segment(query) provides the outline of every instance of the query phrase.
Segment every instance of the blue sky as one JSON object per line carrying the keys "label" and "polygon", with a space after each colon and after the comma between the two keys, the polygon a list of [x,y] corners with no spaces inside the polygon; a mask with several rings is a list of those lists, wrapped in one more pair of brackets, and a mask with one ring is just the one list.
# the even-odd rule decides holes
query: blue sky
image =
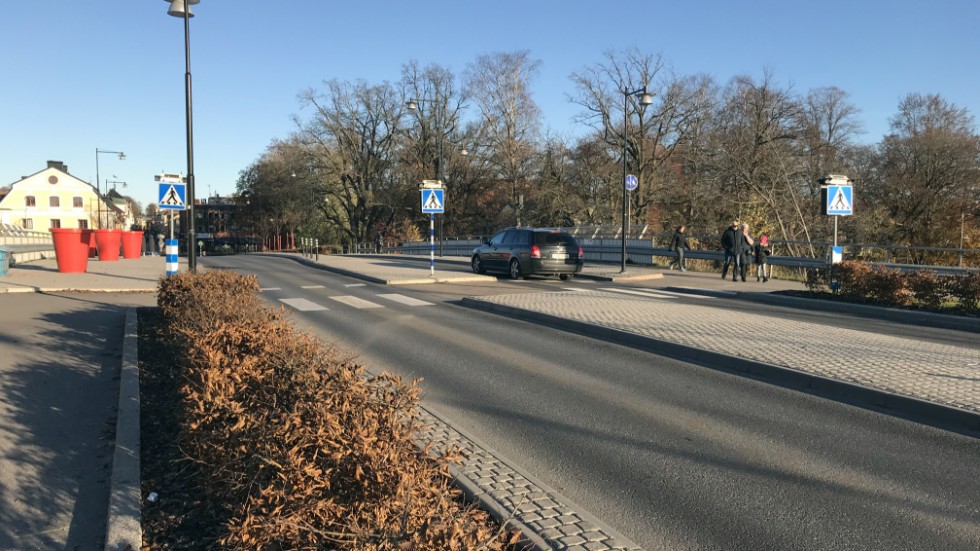
{"label": "blue sky", "polygon": [[[579,108],[567,101],[571,73],[604,60],[604,52],[635,48],[644,53],[660,54],[677,74],[709,73],[722,85],[735,75],[761,76],[768,68],[778,83],[801,93],[816,87],[837,86],[848,92],[866,130],[863,142],[877,142],[885,132],[901,98],[910,93],[936,93],[980,119],[980,0],[838,0],[675,1],[507,0],[483,1],[200,0],[191,23],[196,196],[233,193],[239,171],[255,161],[274,139],[287,137],[294,129],[292,115],[308,118],[297,99],[298,93],[332,79],[374,83],[399,81],[401,68],[408,61],[446,66],[459,75],[480,54],[526,50],[543,63],[532,93],[543,112],[546,129],[568,136],[580,136],[585,130],[570,121]],[[88,182],[96,179],[96,148],[126,152],[125,162],[106,154],[99,155],[99,176],[128,183],[123,191],[145,205],[157,201],[156,173],[186,171],[183,22],[167,15],[165,0],[31,0],[4,2],[0,42],[0,186],[43,169],[47,160],[63,160],[72,174]]]}

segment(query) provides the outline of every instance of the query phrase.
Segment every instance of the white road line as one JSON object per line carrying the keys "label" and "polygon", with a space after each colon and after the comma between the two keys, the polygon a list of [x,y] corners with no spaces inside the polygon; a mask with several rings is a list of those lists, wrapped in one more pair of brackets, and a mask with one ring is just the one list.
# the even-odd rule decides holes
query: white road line
{"label": "white road line", "polygon": [[300,311],[317,311],[328,310],[327,308],[303,298],[288,298],[284,299],[280,299],[280,301]]}
{"label": "white road line", "polygon": [[273,291],[279,291],[282,289],[279,287],[272,287],[270,288],[260,288],[260,292]]}
{"label": "white road line", "polygon": [[667,298],[672,299],[677,297],[650,291],[643,291],[631,289],[615,288],[609,287],[611,288],[603,288],[600,290],[643,296],[650,298],[658,298],[662,299]]}
{"label": "white road line", "polygon": [[330,299],[355,308],[359,309],[380,308],[384,308],[384,306],[353,296],[331,296]]}
{"label": "white road line", "polygon": [[398,294],[378,294],[379,297],[409,306],[416,306],[433,305],[433,303]]}
{"label": "white road line", "polygon": [[302,289],[320,289],[325,287],[322,285],[307,285],[305,286],[301,286]]}
{"label": "white road line", "polygon": [[346,284],[343,286],[348,287],[362,287],[366,285],[365,283],[353,283],[351,284]]}
{"label": "white road line", "polygon": [[588,291],[592,289],[580,288],[562,287],[563,290],[580,292],[583,291]]}

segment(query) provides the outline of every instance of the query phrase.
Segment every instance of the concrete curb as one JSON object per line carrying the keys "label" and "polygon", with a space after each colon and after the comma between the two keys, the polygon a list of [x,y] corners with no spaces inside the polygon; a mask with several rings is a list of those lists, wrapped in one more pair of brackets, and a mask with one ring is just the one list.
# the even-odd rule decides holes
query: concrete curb
{"label": "concrete curb", "polygon": [[812,374],[786,367],[766,363],[662,340],[621,330],[564,318],[511,306],[491,303],[470,297],[464,297],[460,304],[464,306],[535,323],[574,333],[653,352],[713,369],[744,374],[772,383],[830,398],[859,407],[877,409],[896,416],[972,436],[980,436],[980,414],[882,390]]}
{"label": "concrete curb", "polygon": [[140,466],[140,410],[138,348],[138,317],[135,307],[126,310],[126,316],[115,439],[105,541],[105,551],[137,551],[142,547]]}
{"label": "concrete curb", "polygon": [[692,295],[734,299],[803,310],[819,311],[835,313],[841,313],[902,324],[932,327],[980,334],[980,318],[901,309],[839,301],[790,296],[777,293],[752,291],[729,291],[690,287],[663,287],[664,290]]}

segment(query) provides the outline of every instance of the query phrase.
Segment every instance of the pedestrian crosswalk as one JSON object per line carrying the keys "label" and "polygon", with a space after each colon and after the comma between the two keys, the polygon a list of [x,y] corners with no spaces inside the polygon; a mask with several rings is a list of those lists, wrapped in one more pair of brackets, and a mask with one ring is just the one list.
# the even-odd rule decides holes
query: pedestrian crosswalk
{"label": "pedestrian crosswalk", "polygon": [[[335,295],[326,297],[331,306],[341,305],[360,310],[386,308],[385,304],[352,295]],[[315,302],[308,298],[294,297],[278,298],[281,303],[303,312],[330,310],[330,306]],[[399,294],[386,293],[375,295],[380,299],[408,306],[430,306],[434,303]],[[323,286],[303,286],[302,289],[317,289],[324,288]],[[262,291],[280,291],[280,288],[267,288]]]}
{"label": "pedestrian crosswalk", "polygon": [[[331,308],[344,307],[362,310],[385,308],[393,303],[403,306],[413,307],[420,306],[432,306],[434,303],[398,293],[377,293],[367,297],[347,294],[331,295],[324,297],[318,303],[314,297],[292,297],[276,298],[282,303],[296,310],[304,312],[331,310]],[[703,299],[709,299],[713,297],[656,289],[631,288],[610,286],[608,287],[563,287],[562,290],[571,292],[598,291],[610,292],[625,295],[654,299],[673,300],[681,297]],[[299,287],[304,290],[316,290],[325,289],[324,285],[306,285]],[[275,287],[260,289],[264,292],[280,292],[283,288]],[[344,287],[353,287],[351,284]],[[353,285],[360,287],[364,285]]]}

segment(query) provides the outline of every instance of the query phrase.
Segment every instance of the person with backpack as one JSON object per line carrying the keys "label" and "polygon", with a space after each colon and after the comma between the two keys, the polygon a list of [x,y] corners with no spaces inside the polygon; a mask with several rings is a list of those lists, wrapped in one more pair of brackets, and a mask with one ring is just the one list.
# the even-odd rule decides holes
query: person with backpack
{"label": "person with backpack", "polygon": [[685,250],[690,250],[690,246],[687,242],[686,233],[686,226],[682,225],[677,227],[672,237],[668,247],[669,252],[677,252],[677,257],[669,264],[669,269],[673,269],[676,264],[681,272],[686,271],[685,256]]}

